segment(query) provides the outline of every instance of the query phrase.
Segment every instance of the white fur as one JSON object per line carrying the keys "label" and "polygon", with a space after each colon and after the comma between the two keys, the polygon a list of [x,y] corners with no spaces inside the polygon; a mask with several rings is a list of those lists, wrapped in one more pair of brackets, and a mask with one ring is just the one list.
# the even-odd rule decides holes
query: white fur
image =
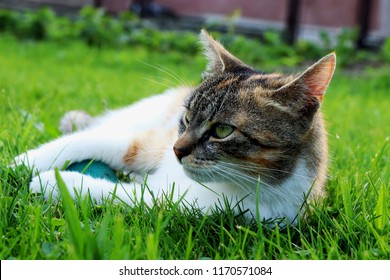
{"label": "white fur", "polygon": [[[175,129],[183,107],[179,105],[176,110],[172,110],[172,104],[181,104],[177,101],[184,98],[183,90],[169,90],[164,93],[148,98],[126,108],[111,112],[95,120],[92,126],[84,130],[68,135],[63,136],[15,158],[16,164],[24,164],[37,172],[30,185],[32,192],[43,192],[47,198],[52,194],[54,198],[58,196],[57,185],[54,173],[54,168],[61,168],[67,163],[77,162],[87,159],[93,159],[105,162],[113,169],[127,171],[133,171],[124,160],[124,155],[136,137],[146,131],[153,129],[163,132],[170,129]],[[173,198],[178,199],[183,197],[189,203],[195,203],[206,212],[211,208],[223,201],[223,196],[229,199],[233,205],[245,198],[240,207],[249,209],[253,216],[257,216],[258,209],[261,219],[285,218],[292,223],[297,215],[307,193],[311,186],[312,181],[303,160],[299,162],[291,177],[280,186],[264,186],[259,182],[259,197],[256,196],[256,185],[244,189],[233,183],[207,183],[203,185],[194,181],[186,175],[181,164],[177,160],[172,150],[177,137],[176,133],[169,140],[165,140],[162,157],[155,172],[148,174],[147,183],[150,193],[146,191],[142,197],[149,204],[153,202],[151,194],[158,197],[165,193],[173,192]],[[143,172],[138,170],[135,178],[141,178],[137,182],[116,184],[102,179],[97,179],[75,172],[61,171],[60,174],[71,193],[89,194],[99,202],[104,197],[109,198],[115,190],[116,197],[131,205],[135,199],[141,199],[141,188],[147,168]],[[147,163],[152,168],[156,163],[154,159]]]}

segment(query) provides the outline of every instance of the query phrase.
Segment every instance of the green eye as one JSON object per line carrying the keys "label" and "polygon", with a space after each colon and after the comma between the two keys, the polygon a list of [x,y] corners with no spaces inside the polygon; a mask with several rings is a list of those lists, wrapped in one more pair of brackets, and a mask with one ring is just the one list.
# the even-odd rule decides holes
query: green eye
{"label": "green eye", "polygon": [[191,115],[189,110],[187,110],[184,115],[183,120],[185,125],[188,125],[190,123],[190,119]]}
{"label": "green eye", "polygon": [[214,129],[212,136],[218,139],[223,139],[227,137],[233,133],[234,129],[235,128],[229,125],[223,124],[218,124]]}

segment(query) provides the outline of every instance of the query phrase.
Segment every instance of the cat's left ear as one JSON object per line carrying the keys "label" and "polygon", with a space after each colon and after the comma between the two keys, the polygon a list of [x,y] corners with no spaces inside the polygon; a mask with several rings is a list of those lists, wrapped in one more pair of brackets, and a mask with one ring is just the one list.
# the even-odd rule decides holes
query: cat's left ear
{"label": "cat's left ear", "polygon": [[216,74],[220,74],[224,72],[232,72],[235,70],[245,68],[251,68],[234,56],[223,47],[219,42],[215,40],[203,29],[200,34],[201,43],[204,49],[204,53],[208,60],[208,64],[206,70],[202,75],[205,76]]}
{"label": "cat's left ear", "polygon": [[285,91],[289,89],[293,91],[297,91],[297,90],[301,93],[303,93],[310,98],[315,98],[321,104],[323,97],[330,82],[334,73],[336,65],[336,54],[333,52],[326,56],[321,59],[310,67],[294,80],[288,84],[278,90]]}

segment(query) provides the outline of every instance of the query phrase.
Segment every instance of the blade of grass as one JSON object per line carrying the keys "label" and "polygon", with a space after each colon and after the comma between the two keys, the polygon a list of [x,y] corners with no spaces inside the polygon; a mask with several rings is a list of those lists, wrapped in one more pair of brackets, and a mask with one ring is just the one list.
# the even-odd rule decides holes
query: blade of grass
{"label": "blade of grass", "polygon": [[381,231],[385,228],[385,226],[389,224],[388,205],[388,192],[387,188],[383,182],[380,187],[378,198],[374,213],[378,217],[374,220],[374,224],[377,229]]}
{"label": "blade of grass", "polygon": [[83,231],[81,227],[81,222],[79,218],[77,210],[76,210],[74,202],[68,190],[68,189],[60,175],[58,168],[55,168],[55,175],[57,183],[58,188],[62,199],[62,203],[64,208],[66,224],[69,231],[69,237],[71,241],[75,251],[77,258],[83,258],[84,254],[84,248]]}

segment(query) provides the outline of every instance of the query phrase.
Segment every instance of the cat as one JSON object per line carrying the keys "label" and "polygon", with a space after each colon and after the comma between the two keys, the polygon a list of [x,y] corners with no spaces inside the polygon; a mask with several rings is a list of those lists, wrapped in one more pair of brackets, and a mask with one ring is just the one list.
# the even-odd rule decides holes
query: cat
{"label": "cat", "polygon": [[[193,88],[176,88],[140,101],[128,107],[107,113],[101,117],[81,119],[82,129],[62,136],[16,157],[16,165],[25,165],[34,170],[35,174],[30,184],[31,191],[54,197],[59,196],[54,168],[62,168],[66,164],[92,159],[106,163],[113,169],[134,174],[134,181],[116,183],[71,171],[60,171],[61,177],[72,194],[90,195],[98,203],[114,194],[121,201],[131,205],[141,198],[147,203],[152,203],[153,197],[161,197],[163,193],[173,193],[173,197],[195,205],[207,213],[225,198],[233,204],[238,203],[248,217],[260,217],[262,221],[282,219],[288,223],[296,224],[306,200],[320,199],[326,193],[324,189],[327,173],[327,138],[323,120],[319,107],[335,70],[336,53],[330,53],[297,76],[265,73],[255,70],[234,56],[203,29],[199,36],[208,63],[200,84]],[[64,121],[67,127],[75,114],[70,113]],[[145,178],[149,191],[141,191]]]}

